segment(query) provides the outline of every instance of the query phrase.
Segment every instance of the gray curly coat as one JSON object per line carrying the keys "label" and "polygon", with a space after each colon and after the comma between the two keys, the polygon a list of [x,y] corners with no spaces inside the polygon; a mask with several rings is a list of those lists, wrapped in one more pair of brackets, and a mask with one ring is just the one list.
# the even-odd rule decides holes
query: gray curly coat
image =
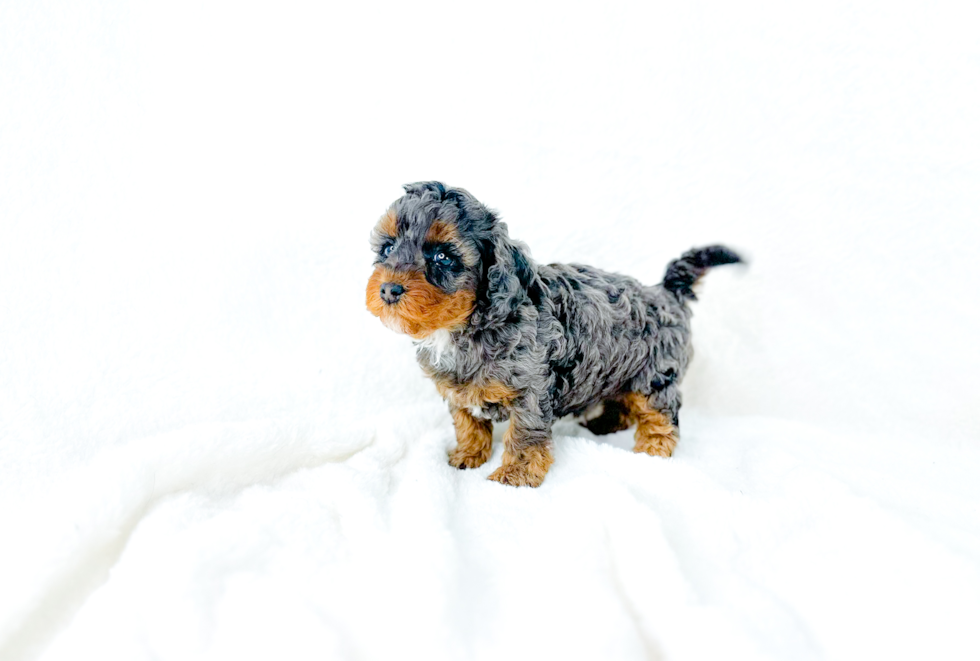
{"label": "gray curly coat", "polygon": [[376,267],[366,289],[367,308],[391,328],[417,339],[417,360],[449,404],[459,442],[449,462],[460,468],[479,466],[490,457],[493,421],[509,420],[502,466],[489,477],[506,484],[540,486],[551,463],[551,423],[565,415],[582,415],[603,405],[601,414],[583,423],[596,434],[609,433],[637,424],[635,450],[668,457],[676,444],[681,379],[690,359],[690,308],[694,283],[711,266],[739,262],[739,255],[719,245],[690,251],[669,265],[663,283],[647,287],[632,278],[577,264],[534,264],[525,246],[509,237],[504,222],[466,191],[431,181],[405,185],[406,194],[393,203],[371,235]]}

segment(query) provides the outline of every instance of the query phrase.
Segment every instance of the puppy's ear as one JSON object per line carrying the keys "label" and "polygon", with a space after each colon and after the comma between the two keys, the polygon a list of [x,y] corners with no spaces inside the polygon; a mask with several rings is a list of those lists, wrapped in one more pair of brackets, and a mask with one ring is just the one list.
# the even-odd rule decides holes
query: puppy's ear
{"label": "puppy's ear", "polygon": [[519,307],[535,298],[534,293],[537,287],[535,280],[535,266],[525,245],[510,238],[505,223],[494,220],[489,235],[483,246],[483,276],[477,295],[477,321],[485,326],[508,320]]}

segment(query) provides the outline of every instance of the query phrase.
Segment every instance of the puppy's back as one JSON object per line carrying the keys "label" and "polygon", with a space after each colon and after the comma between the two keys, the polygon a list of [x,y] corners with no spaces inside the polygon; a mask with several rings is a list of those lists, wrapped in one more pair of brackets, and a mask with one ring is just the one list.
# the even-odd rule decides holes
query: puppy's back
{"label": "puppy's back", "polygon": [[539,341],[546,343],[554,381],[552,388],[552,402],[558,416],[577,413],[607,398],[638,389],[641,383],[652,381],[657,375],[671,370],[680,375],[686,367],[685,352],[689,336],[689,311],[678,298],[659,285],[648,287],[633,278],[578,264],[551,264],[538,267],[544,290],[539,306]]}

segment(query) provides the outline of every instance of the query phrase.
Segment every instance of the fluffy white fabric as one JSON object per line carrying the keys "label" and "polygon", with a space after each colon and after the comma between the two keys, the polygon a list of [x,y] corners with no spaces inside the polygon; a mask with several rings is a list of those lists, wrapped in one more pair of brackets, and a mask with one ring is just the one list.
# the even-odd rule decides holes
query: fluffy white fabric
{"label": "fluffy white fabric", "polygon": [[[980,370],[977,249],[980,51],[965,4],[896,8],[891,2],[788,4],[698,2],[464,8],[456,4],[167,3],[148,8],[122,3],[14,2],[0,5],[0,526],[0,658],[6,659],[755,659],[977,658],[980,654],[980,428],[975,379]],[[466,187],[501,214],[539,261],[580,261],[657,282],[668,260],[695,244],[722,242],[747,253],[749,269],[718,269],[706,277],[695,313],[695,361],[685,383],[681,442],[670,460],[631,454],[631,431],[596,440],[569,420],[556,425],[556,461],[541,489],[512,489],[486,480],[502,449],[481,469],[457,472],[445,463],[454,435],[444,404],[416,367],[411,343],[364,312],[368,231],[404,182],[433,178]]]}

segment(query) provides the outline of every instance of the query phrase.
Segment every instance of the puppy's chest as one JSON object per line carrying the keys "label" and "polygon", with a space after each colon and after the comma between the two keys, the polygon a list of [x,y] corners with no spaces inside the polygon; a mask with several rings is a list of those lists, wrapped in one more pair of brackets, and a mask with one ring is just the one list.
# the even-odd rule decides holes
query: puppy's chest
{"label": "puppy's chest", "polygon": [[477,417],[497,418],[505,415],[504,409],[510,407],[519,392],[500,380],[483,375],[475,357],[480,352],[469,352],[463,347],[455,345],[447,334],[434,334],[417,344],[419,362],[425,373],[432,380],[441,396],[454,407],[469,410]]}
{"label": "puppy's chest", "polygon": [[481,408],[492,405],[510,406],[518,394],[515,390],[500,382],[472,383],[461,383],[434,375],[430,375],[434,382],[438,391],[447,401],[460,408]]}
{"label": "puppy's chest", "polygon": [[518,395],[518,391],[499,380],[477,378],[469,381],[461,380],[457,374],[436,371],[430,366],[423,364],[424,372],[434,383],[438,392],[448,403],[457,408],[470,410],[474,416],[495,419],[505,415],[504,410],[510,407]]}

